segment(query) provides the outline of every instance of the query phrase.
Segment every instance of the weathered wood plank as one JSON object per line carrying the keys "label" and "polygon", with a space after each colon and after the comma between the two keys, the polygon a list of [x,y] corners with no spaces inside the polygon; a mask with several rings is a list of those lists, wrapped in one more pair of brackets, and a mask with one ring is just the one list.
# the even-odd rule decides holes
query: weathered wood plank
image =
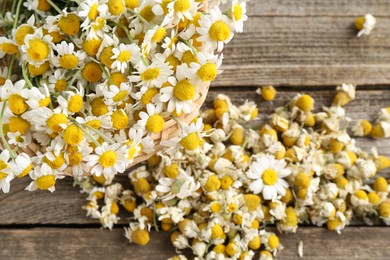
{"label": "weathered wood plank", "polygon": [[[175,255],[174,249],[170,243],[168,233],[152,233],[150,245],[143,247],[130,244],[123,235],[123,228],[117,228],[110,231],[93,228],[34,228],[32,229],[0,229],[0,259],[133,259],[136,255],[137,259],[166,259]],[[321,228],[307,227],[301,227],[295,235],[282,235],[280,239],[285,249],[278,254],[278,259],[300,259],[297,254],[297,246],[299,241],[304,241],[304,259],[388,259],[388,242],[390,238],[390,229],[385,227],[375,227],[363,228],[353,227],[345,229],[341,235]]]}
{"label": "weathered wood plank", "polygon": [[361,85],[390,84],[390,30],[390,18],[380,18],[376,27],[370,36],[357,38],[353,25],[354,19],[350,17],[318,17],[314,16],[302,17],[251,17],[245,26],[244,34],[236,35],[233,41],[229,43],[224,51],[224,62],[222,66],[223,72],[211,86],[256,86],[269,84],[273,85],[296,86],[326,86],[347,82]]}
{"label": "weathered wood plank", "polygon": [[[0,194],[0,225],[19,224],[97,224],[98,220],[93,220],[85,217],[85,211],[80,208],[86,203],[84,195],[79,193],[78,189],[72,187],[72,180],[68,178],[59,182],[54,193],[38,191],[34,192],[28,192],[23,190],[29,183],[28,179],[12,181],[11,192],[8,194]],[[210,107],[215,96],[219,93],[224,93],[230,96],[234,104],[241,104],[246,99],[254,101],[259,105],[261,120],[265,120],[268,116],[276,107],[285,105],[297,92],[295,91],[284,91],[280,90],[275,100],[271,102],[265,102],[261,100],[261,97],[254,93],[254,89],[248,88],[234,88],[227,90],[216,89],[210,92],[205,105]],[[353,120],[364,119],[372,119],[379,110],[379,109],[390,105],[390,90],[383,90],[371,91],[357,91],[357,99],[346,106],[347,113]],[[359,138],[358,145],[368,152],[373,146],[377,146],[380,153],[390,156],[390,139],[378,140]],[[323,105],[329,106],[335,91],[308,91],[316,101],[315,108],[318,109]],[[117,177],[121,178],[121,182],[125,187],[129,187],[129,183],[126,179],[126,175]],[[388,170],[383,174],[390,174]],[[124,219],[126,215],[121,216]]]}
{"label": "weathered wood plank", "polygon": [[249,15],[254,16],[329,16],[354,16],[363,15],[367,13],[370,13],[377,16],[389,16],[390,7],[389,6],[389,2],[385,0],[377,0],[374,2],[371,0],[329,0],[325,1],[321,0],[302,0],[298,1],[290,0],[264,0],[260,1],[254,0],[249,2],[247,11]]}

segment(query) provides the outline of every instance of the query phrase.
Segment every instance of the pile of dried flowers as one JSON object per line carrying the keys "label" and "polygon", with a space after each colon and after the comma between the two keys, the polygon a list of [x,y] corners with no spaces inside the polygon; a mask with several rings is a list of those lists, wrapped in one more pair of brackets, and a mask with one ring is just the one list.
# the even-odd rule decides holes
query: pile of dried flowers
{"label": "pile of dried flowers", "polygon": [[[0,39],[0,56],[1,60],[0,77],[0,136],[3,149],[1,156],[0,189],[8,193],[11,180],[29,175],[33,182],[25,189],[32,190],[38,189],[54,191],[56,180],[62,177],[66,169],[74,175],[82,176],[84,172],[112,180],[117,173],[123,173],[137,155],[153,153],[155,144],[150,136],[161,133],[167,120],[192,112],[194,102],[220,72],[219,68],[223,58],[221,52],[225,44],[231,40],[235,32],[243,32],[243,22],[247,20],[246,11],[246,0],[233,0],[221,10],[221,1],[177,0],[77,0],[59,1],[57,6],[52,0],[2,1],[3,12],[0,20],[3,33]],[[184,126],[179,137],[162,145],[169,145],[173,142],[185,145],[198,130],[198,126]],[[36,153],[34,147],[42,147]]]}
{"label": "pile of dried flowers", "polygon": [[[309,94],[298,94],[283,107],[276,108],[273,114],[259,126],[258,109],[253,101],[247,101],[238,107],[232,104],[228,96],[220,94],[214,99],[214,108],[204,111],[201,117],[187,127],[195,133],[183,144],[173,144],[168,153],[156,155],[149,159],[146,165],[129,172],[131,188],[101,177],[91,177],[79,183],[83,191],[88,193],[87,215],[100,220],[103,226],[111,229],[119,219],[118,214],[121,207],[129,213],[129,227],[125,228],[125,235],[130,242],[145,246],[150,240],[149,232],[153,228],[171,232],[171,241],[179,253],[184,249],[191,249],[193,254],[200,259],[253,259],[256,250],[260,250],[260,259],[272,259],[282,247],[277,234],[268,230],[267,225],[275,225],[280,232],[295,233],[299,223],[310,223],[339,232],[347,226],[353,217],[360,217],[369,222],[371,217],[380,217],[386,224],[390,224],[390,206],[388,181],[376,173],[390,166],[390,159],[384,156],[366,153],[356,146],[349,127],[350,120],[346,115],[344,106],[355,98],[355,85],[344,84],[338,87],[332,105],[317,112],[313,112],[314,100]],[[376,127],[368,129],[360,120],[351,132],[369,134],[378,138]],[[266,100],[272,100],[276,94],[275,88],[268,86],[257,91]],[[389,108],[380,111],[377,126],[389,119]],[[182,254],[171,259],[187,259]],[[369,179],[371,184],[366,184]]]}

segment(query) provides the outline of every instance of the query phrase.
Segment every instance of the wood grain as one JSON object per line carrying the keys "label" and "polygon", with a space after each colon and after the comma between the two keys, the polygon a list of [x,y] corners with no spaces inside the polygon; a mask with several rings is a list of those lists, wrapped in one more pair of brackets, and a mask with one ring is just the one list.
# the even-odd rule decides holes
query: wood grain
{"label": "wood grain", "polygon": [[390,8],[387,0],[341,0],[301,0],[297,1],[291,0],[264,0],[260,1],[256,0],[252,0],[248,5],[247,11],[250,16],[344,16],[358,16],[370,13],[376,16],[389,16]]}
{"label": "wood grain", "polygon": [[[94,228],[33,228],[31,229],[0,229],[0,259],[7,259],[125,259],[166,259],[175,255],[174,249],[169,242],[169,234],[164,232],[157,233],[153,232],[151,236],[151,241],[148,246],[142,247],[129,243],[123,235],[123,228],[116,228],[111,231]],[[319,260],[330,259],[388,259],[389,255],[387,249],[390,238],[389,228],[367,227],[346,228],[341,235],[322,228],[308,227],[301,227],[296,234],[283,235],[279,238],[285,249],[278,254],[278,259],[300,259],[297,254],[297,245],[302,239],[304,246],[304,259],[315,259]],[[254,259],[258,258],[257,252]],[[188,259],[192,259],[191,254]]]}
{"label": "wood grain", "polygon": [[[390,16],[378,18],[377,26],[368,37],[357,38],[355,29],[353,27],[354,17],[342,16],[314,16],[262,16],[250,17],[245,26],[244,33],[237,35],[226,47],[224,51],[224,62],[222,66],[223,72],[211,86],[224,86],[228,87],[269,85],[298,86],[314,86],[318,87],[339,84],[345,82],[363,85],[390,84],[390,26]],[[253,1],[254,9],[262,9],[262,1]],[[387,1],[387,8],[383,7],[386,11],[390,9],[390,2]],[[297,1],[287,1],[297,5]]]}
{"label": "wood grain", "polygon": [[[11,192],[8,194],[0,194],[0,225],[23,224],[98,224],[98,221],[85,217],[85,211],[80,208],[86,203],[85,199],[85,195],[79,193],[79,189],[72,187],[73,181],[69,178],[60,181],[56,186],[56,191],[52,194],[46,191],[42,191],[28,192],[23,190],[29,183],[28,178],[20,180],[14,180],[11,184]],[[230,96],[233,103],[240,105],[246,99],[254,101],[258,104],[260,110],[259,119],[255,124],[259,125],[267,121],[269,115],[276,107],[285,105],[297,92],[292,90],[279,90],[278,94],[275,100],[271,102],[265,102],[255,93],[253,88],[233,88],[231,89],[212,89],[209,93],[205,106],[212,107],[212,101],[218,93],[224,93]],[[356,100],[346,106],[347,114],[355,121],[359,119],[372,119],[379,110],[379,109],[390,105],[390,90],[362,90],[357,92]],[[377,146],[380,153],[390,156],[390,139],[379,140],[375,140],[367,138],[358,138],[358,145],[366,151],[370,151],[373,146]],[[315,100],[315,109],[318,110],[322,105],[329,106],[335,91],[309,91]],[[126,174],[118,176],[120,182],[128,189],[129,185]],[[124,219],[130,215],[123,214],[121,223],[125,223]],[[390,177],[390,171],[384,171],[382,174]]]}

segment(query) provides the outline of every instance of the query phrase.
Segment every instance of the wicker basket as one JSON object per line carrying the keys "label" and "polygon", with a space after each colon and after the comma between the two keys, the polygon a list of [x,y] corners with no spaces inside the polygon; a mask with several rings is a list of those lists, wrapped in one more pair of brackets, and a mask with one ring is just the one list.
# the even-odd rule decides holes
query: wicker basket
{"label": "wicker basket", "polygon": [[[148,154],[142,153],[134,158],[132,164],[128,168],[146,160],[153,155],[164,148],[160,143],[162,141],[169,140],[176,137],[180,135],[181,131],[176,121],[172,119],[165,122],[163,130],[157,134],[153,134],[151,137],[155,144],[154,151]],[[199,94],[197,98],[191,105],[191,113],[182,115],[177,117],[180,122],[184,124],[189,124],[193,120],[199,115],[199,110],[206,98],[210,84],[211,83],[204,83],[200,86],[198,86],[200,90]],[[18,151],[23,152],[27,154],[32,157],[36,156],[39,151],[43,153],[45,152],[46,147],[42,147],[35,143],[30,143],[27,147],[18,149]],[[63,175],[73,176],[72,172],[72,168],[69,166],[63,171]],[[203,5],[202,10],[207,12],[208,8],[208,0],[203,0]],[[90,170],[85,172],[84,171],[84,175],[89,175]],[[3,150],[4,148],[0,141],[0,149]]]}

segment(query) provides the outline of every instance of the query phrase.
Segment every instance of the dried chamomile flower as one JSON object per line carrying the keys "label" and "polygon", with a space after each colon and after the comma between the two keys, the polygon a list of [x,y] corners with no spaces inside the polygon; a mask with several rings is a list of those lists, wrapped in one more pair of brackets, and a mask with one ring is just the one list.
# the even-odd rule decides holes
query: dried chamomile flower
{"label": "dried chamomile flower", "polygon": [[357,35],[359,37],[361,37],[363,35],[369,35],[374,28],[376,24],[376,18],[370,14],[366,14],[366,15],[359,17],[356,19],[354,24],[356,29],[359,31]]}
{"label": "dried chamomile flower", "polygon": [[356,86],[349,84],[343,83],[343,84],[337,87],[336,90],[337,92],[333,100],[333,104],[335,105],[344,106],[350,102],[351,101],[355,99],[355,94]]}
{"label": "dried chamomile flower", "polygon": [[257,89],[256,92],[257,94],[261,95],[264,100],[267,101],[271,101],[275,98],[277,93],[276,89],[272,86],[262,86],[262,87]]}

